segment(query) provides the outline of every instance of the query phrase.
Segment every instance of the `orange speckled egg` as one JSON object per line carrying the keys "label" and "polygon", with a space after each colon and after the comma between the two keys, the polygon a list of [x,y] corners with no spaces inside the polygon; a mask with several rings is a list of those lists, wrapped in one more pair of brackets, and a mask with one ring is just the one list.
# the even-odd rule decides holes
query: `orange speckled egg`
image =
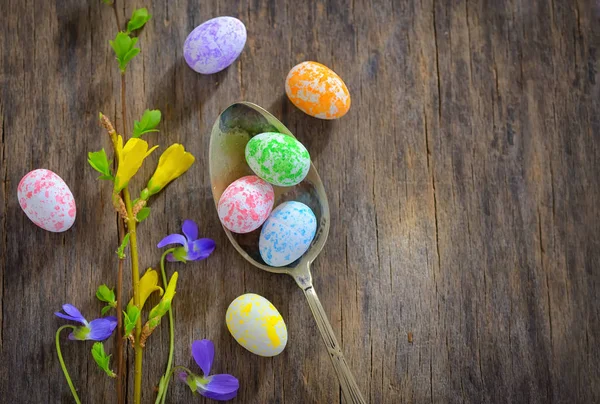
{"label": "orange speckled egg", "polygon": [[349,92],[344,82],[334,71],[319,63],[310,61],[306,61],[299,64],[292,68],[287,76],[285,85],[287,96],[294,105],[307,114],[320,119],[336,119],[345,115],[348,111],[351,104],[351,100]]}

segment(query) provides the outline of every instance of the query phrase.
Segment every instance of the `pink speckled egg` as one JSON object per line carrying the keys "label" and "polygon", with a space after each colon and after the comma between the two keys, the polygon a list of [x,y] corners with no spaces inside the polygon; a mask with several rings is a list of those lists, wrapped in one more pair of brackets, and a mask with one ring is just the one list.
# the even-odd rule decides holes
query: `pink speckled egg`
{"label": "pink speckled egg", "polygon": [[18,186],[18,198],[20,206],[31,221],[41,228],[51,232],[62,232],[68,230],[74,223],[76,216],[76,205],[72,194],[69,188],[60,176],[49,170],[43,169],[37,169],[25,175],[21,180]]}
{"label": "pink speckled egg", "polygon": [[247,233],[257,229],[261,226],[268,217],[273,207],[274,201],[274,191],[271,185],[257,176],[252,175],[243,177],[235,181],[226,188],[219,201],[218,206],[218,215],[223,225],[229,230],[235,233]]}

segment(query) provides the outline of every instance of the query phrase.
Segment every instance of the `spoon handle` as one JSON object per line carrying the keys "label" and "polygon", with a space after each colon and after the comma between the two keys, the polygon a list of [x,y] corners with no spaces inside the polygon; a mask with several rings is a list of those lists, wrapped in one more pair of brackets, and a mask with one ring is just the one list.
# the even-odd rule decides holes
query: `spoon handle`
{"label": "spoon handle", "polygon": [[344,399],[347,404],[365,404],[366,402],[362,396],[354,377],[346,361],[340,346],[337,341],[335,335],[324,310],[316,293],[313,286],[303,289],[311,310],[315,319],[323,340],[325,343],[333,365],[338,377]]}

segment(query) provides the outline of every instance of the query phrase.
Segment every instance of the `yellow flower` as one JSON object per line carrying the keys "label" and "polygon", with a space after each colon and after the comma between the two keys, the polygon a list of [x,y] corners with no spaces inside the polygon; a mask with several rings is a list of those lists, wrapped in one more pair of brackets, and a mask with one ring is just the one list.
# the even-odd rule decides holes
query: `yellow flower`
{"label": "yellow flower", "polygon": [[175,271],[167,286],[164,294],[161,300],[150,312],[147,321],[142,330],[140,343],[143,347],[147,339],[161,322],[161,318],[171,309],[172,300],[175,294],[175,290],[178,277],[178,273]]}
{"label": "yellow flower", "polygon": [[123,139],[119,135],[117,141],[118,167],[115,179],[115,183],[114,188],[115,192],[119,192],[127,186],[129,181],[137,172],[141,166],[144,160],[158,146],[155,146],[148,150],[148,143],[142,139],[136,138],[130,138],[123,147]]}
{"label": "yellow flower", "polygon": [[142,193],[141,198],[146,200],[151,196],[157,193],[172,181],[179,177],[189,169],[195,160],[194,156],[190,153],[185,151],[184,145],[179,144],[173,144],[164,151],[159,160],[158,165],[153,175],[149,181],[146,188]]}
{"label": "yellow flower", "polygon": [[178,278],[178,272],[174,272],[167,286],[164,294],[161,300],[151,311],[149,315],[149,322],[153,330],[160,321],[161,317],[165,315],[168,311],[170,309],[172,300],[175,294],[176,285]]}
{"label": "yellow flower", "polygon": [[[150,268],[144,273],[144,274],[140,280],[140,304],[142,309],[146,301],[151,294],[156,291],[159,291],[159,295],[162,296],[163,294],[163,290],[158,284],[158,272]],[[133,304],[133,298],[129,302],[128,306]]]}

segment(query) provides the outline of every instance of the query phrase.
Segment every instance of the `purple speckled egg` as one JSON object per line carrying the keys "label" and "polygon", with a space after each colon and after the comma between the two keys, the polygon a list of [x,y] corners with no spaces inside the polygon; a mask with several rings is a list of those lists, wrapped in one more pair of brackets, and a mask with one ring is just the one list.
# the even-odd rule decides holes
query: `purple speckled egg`
{"label": "purple speckled egg", "polygon": [[184,44],[184,57],[188,65],[197,72],[203,74],[212,74],[221,71],[233,63],[241,53],[246,43],[247,35],[245,25],[239,20],[233,17],[217,17],[203,23],[194,29],[188,36]]}

